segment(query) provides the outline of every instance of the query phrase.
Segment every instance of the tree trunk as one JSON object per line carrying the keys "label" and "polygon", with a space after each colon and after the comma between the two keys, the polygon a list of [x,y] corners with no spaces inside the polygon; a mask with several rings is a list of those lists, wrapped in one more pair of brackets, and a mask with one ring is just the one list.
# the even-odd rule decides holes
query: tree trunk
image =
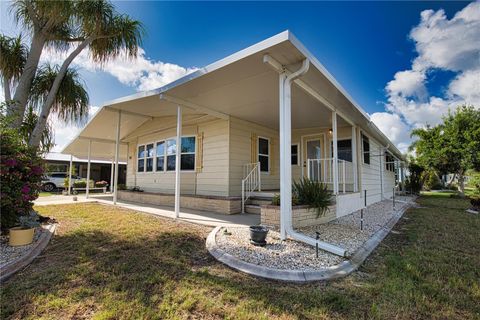
{"label": "tree trunk", "polygon": [[458,190],[460,194],[460,196],[464,197],[465,195],[465,178],[463,172],[463,171],[458,174]]}
{"label": "tree trunk", "polygon": [[45,129],[52,105],[53,105],[61,83],[71,63],[78,54],[94,40],[92,39],[87,39],[80,44],[66,59],[63,63],[56,77],[45,101],[43,105],[40,113],[39,118],[30,138],[29,145],[38,148],[40,144],[42,135]]}
{"label": "tree trunk", "polygon": [[451,186],[456,177],[456,174],[453,174],[451,179],[447,183],[448,186]]}
{"label": "tree trunk", "polygon": [[25,66],[17,85],[13,99],[13,101],[9,106],[7,114],[16,116],[15,122],[14,120],[11,126],[18,127],[22,123],[27,103],[33,80],[37,70],[41,54],[46,41],[44,36],[39,32],[34,32],[29,52]]}
{"label": "tree trunk", "polygon": [[11,99],[11,95],[10,80],[5,77],[3,77],[4,94],[5,102],[7,102],[7,106],[8,105]]}

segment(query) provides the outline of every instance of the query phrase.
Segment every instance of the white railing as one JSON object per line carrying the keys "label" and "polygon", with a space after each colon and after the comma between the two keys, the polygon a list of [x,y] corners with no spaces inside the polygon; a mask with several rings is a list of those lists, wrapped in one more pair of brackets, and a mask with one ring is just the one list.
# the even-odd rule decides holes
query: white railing
{"label": "white railing", "polygon": [[[333,158],[325,158],[323,159],[307,159],[307,175],[310,180],[318,181],[333,186],[334,182],[333,171]],[[343,193],[346,193],[346,185],[351,183],[353,186],[353,169],[352,162],[338,159],[337,161],[338,165],[338,169],[337,178],[338,184],[341,189]]]}
{"label": "white railing", "polygon": [[246,212],[245,211],[245,203],[249,198],[252,192],[256,190],[261,191],[261,181],[260,162],[255,163],[251,163],[244,165],[244,177],[242,180],[242,213]]}

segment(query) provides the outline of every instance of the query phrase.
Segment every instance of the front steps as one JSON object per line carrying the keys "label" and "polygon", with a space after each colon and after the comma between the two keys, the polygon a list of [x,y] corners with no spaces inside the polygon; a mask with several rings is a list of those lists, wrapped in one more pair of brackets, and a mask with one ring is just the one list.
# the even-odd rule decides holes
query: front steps
{"label": "front steps", "polygon": [[273,198],[275,194],[278,194],[278,192],[272,191],[254,191],[256,192],[252,192],[250,197],[247,201],[245,205],[245,213],[254,214],[260,214],[261,212],[261,205],[266,205],[271,204]]}

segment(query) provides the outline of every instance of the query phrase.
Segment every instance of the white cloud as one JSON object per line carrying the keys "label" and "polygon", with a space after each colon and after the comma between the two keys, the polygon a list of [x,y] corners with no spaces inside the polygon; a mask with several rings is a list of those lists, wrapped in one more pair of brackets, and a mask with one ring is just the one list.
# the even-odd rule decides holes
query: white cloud
{"label": "white cloud", "polygon": [[[194,72],[198,68],[185,68],[175,64],[152,60],[146,57],[144,49],[139,48],[138,55],[136,59],[130,59],[124,54],[101,65],[93,62],[87,50],[82,51],[71,64],[74,66],[80,67],[93,72],[102,71],[110,74],[116,78],[123,84],[134,87],[139,91],[154,89],[165,85],[189,73]],[[41,62],[48,62],[54,64],[61,64],[66,57],[73,49],[68,52],[59,52],[52,49],[46,49],[42,54]]]}
{"label": "white cloud", "polygon": [[[420,23],[411,30],[410,38],[415,44],[415,49],[418,54],[413,61],[410,69],[397,72],[394,77],[385,87],[387,98],[386,109],[387,113],[379,113],[372,115],[374,121],[397,145],[408,145],[411,140],[407,134],[399,134],[398,130],[409,130],[416,127],[423,127],[428,124],[433,125],[440,123],[444,114],[462,104],[472,104],[480,108],[480,2],[474,2],[459,11],[449,20],[445,14],[444,10],[426,10],[420,13]],[[448,84],[445,92],[438,96],[429,95],[427,88],[429,77],[433,70],[451,71],[457,74]]]}

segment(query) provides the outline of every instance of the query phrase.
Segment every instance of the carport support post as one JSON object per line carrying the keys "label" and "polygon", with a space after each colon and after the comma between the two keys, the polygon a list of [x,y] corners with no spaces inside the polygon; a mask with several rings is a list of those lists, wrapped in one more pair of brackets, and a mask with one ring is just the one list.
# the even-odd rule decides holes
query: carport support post
{"label": "carport support post", "polygon": [[[288,199],[289,195],[289,188],[291,190],[291,185],[287,184],[286,177],[287,166],[291,166],[291,164],[287,164],[287,158],[291,162],[290,157],[286,158],[286,152],[290,150],[291,153],[290,145],[288,150],[285,142],[285,137],[288,133],[285,118],[285,105],[284,86],[287,75],[284,72],[279,75],[279,118],[280,152],[280,236],[281,240],[285,240],[287,238],[286,227],[286,217],[290,212]],[[291,195],[290,200],[291,202]]]}
{"label": "carport support post", "polygon": [[92,142],[93,141],[89,140],[88,145],[88,155],[87,172],[86,190],[86,197],[88,200],[89,196],[90,180],[91,160],[91,146]]}
{"label": "carport support post", "polygon": [[176,153],[175,176],[175,218],[179,218],[180,206],[180,182],[181,160],[181,147],[182,125],[182,109],[179,104],[177,107],[177,126],[176,149]]}
{"label": "carport support post", "polygon": [[332,131],[333,135],[332,139],[333,149],[333,190],[335,195],[339,194],[338,175],[338,152],[337,131],[337,114],[334,110],[334,112],[332,112]]}
{"label": "carport support post", "polygon": [[120,135],[121,115],[121,110],[119,110],[118,113],[117,125],[116,132],[115,153],[115,169],[114,176],[115,174],[114,183],[114,184],[113,204],[116,205],[117,201],[118,181],[118,175],[119,157],[120,139]]}
{"label": "carport support post", "polygon": [[68,195],[71,195],[72,178],[72,169],[73,159],[73,155],[70,156],[69,171],[69,178],[68,191]]}
{"label": "carport support post", "polygon": [[111,173],[110,186],[109,188],[111,193],[113,193],[114,183],[114,166],[115,162],[114,158],[112,158],[111,167]]}

